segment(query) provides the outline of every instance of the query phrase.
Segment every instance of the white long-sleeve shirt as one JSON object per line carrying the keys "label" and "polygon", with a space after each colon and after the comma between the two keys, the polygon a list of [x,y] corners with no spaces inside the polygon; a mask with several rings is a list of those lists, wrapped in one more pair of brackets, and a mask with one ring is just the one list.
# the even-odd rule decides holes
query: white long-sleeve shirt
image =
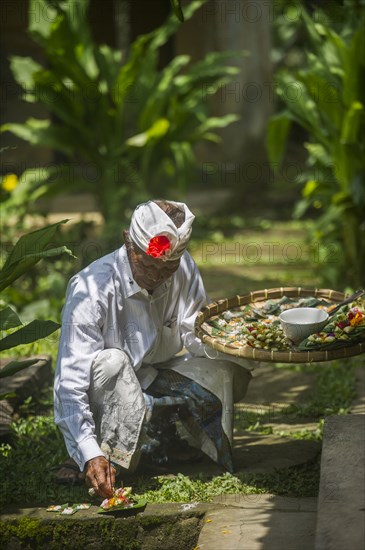
{"label": "white long-sleeve shirt", "polygon": [[128,259],[126,248],[123,246],[116,251],[97,260],[73,277],[69,282],[62,317],[62,327],[56,369],[54,394],[55,400],[55,421],[63,433],[67,449],[82,470],[86,461],[103,454],[96,440],[94,421],[90,410],[87,392],[90,386],[91,366],[99,351],[109,348],[119,348],[128,354],[142,388],[146,389],[155,378],[157,371],[152,364],[169,360],[185,346],[193,355],[204,355],[203,344],[194,335],[194,323],[196,315],[200,308],[209,303],[198,268],[189,254],[185,251],[177,271],[151,295],[134,281]]}

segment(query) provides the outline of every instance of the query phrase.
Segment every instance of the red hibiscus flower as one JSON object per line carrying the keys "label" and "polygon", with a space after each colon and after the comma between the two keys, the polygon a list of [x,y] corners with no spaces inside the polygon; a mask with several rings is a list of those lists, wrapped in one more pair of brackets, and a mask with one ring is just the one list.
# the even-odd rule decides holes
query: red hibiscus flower
{"label": "red hibiscus flower", "polygon": [[162,235],[151,238],[149,243],[148,248],[146,252],[149,256],[150,255],[155,258],[158,258],[164,255],[165,251],[170,250],[170,243],[169,239],[165,236],[163,235]]}

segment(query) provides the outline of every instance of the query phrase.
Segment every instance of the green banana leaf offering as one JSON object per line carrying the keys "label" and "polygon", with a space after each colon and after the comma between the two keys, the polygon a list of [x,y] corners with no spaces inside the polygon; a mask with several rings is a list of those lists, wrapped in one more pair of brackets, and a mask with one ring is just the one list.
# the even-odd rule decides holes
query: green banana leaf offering
{"label": "green banana leaf offering", "polygon": [[365,299],[361,297],[348,304],[341,307],[329,320],[321,332],[311,335],[296,346],[285,337],[278,316],[287,309],[298,307],[313,307],[325,310],[329,312],[337,305],[327,299],[319,299],[313,296],[298,299],[284,296],[280,299],[272,299],[227,310],[208,319],[205,325],[210,335],[223,344],[229,344],[234,347],[248,346],[258,349],[272,351],[282,351],[295,349],[299,351],[318,350],[330,350],[354,345],[365,340]]}

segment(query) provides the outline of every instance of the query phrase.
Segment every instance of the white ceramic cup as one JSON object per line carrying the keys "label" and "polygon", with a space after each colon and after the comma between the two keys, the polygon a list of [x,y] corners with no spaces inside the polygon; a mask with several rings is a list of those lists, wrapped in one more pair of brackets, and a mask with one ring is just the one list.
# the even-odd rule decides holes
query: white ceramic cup
{"label": "white ceramic cup", "polygon": [[310,335],[321,331],[322,328],[327,324],[329,316],[325,310],[308,307],[302,307],[300,308],[294,308],[286,310],[279,315],[279,318],[286,338],[296,344],[302,341]]}

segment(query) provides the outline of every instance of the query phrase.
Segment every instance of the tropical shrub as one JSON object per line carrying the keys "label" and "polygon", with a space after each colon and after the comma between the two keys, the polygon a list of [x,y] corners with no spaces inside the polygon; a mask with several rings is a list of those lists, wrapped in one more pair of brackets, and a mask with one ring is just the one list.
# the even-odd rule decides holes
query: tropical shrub
{"label": "tropical shrub", "polygon": [[[72,255],[71,251],[65,246],[46,248],[52,241],[60,225],[66,223],[67,219],[42,228],[24,235],[18,240],[7,257],[0,271],[0,292],[2,292],[21,276],[42,259],[49,259],[57,257],[64,253]],[[52,320],[34,320],[24,326],[16,312],[10,305],[2,303],[0,311],[0,330],[4,331],[0,340],[0,351],[9,350],[23,344],[28,344],[48,336],[58,329],[60,325]],[[37,359],[28,359],[23,361],[13,360],[0,369],[0,378],[9,376],[37,362]],[[7,330],[15,328],[19,329],[8,334]]]}
{"label": "tropical shrub", "polygon": [[[365,12],[364,2],[349,2],[343,13],[347,20],[343,20],[335,31],[333,20],[322,11],[317,11],[312,18],[302,6],[301,12],[311,47],[307,52],[305,66],[295,72],[285,69],[278,72],[275,77],[277,94],[286,106],[286,110],[274,116],[268,126],[267,143],[270,160],[276,167],[280,165],[291,125],[294,121],[307,131],[308,141],[304,144],[308,153],[308,173],[304,179],[301,202],[297,205],[295,214],[300,217],[310,210],[317,212],[313,242],[319,243],[317,258],[326,281],[342,287],[346,284],[356,288],[365,286],[365,42],[364,38]],[[334,261],[324,266],[322,261],[328,260],[329,251]]]}
{"label": "tropical shrub", "polygon": [[[30,57],[11,57],[11,68],[15,78],[24,91],[23,100],[43,104],[52,115],[49,119],[30,118],[24,124],[6,123],[1,130],[10,132],[34,145],[49,147],[66,157],[67,162],[28,170],[20,177],[21,182],[12,195],[12,204],[32,203],[38,198],[66,192],[86,190],[94,195],[106,223],[106,233],[112,235],[119,234],[122,219],[135,204],[148,196],[166,194],[166,187],[170,186],[169,194],[175,197],[191,178],[195,161],[194,145],[201,140],[220,141],[214,130],[237,120],[237,116],[209,117],[204,87],[221,85],[230,81],[239,69],[226,64],[232,59],[232,52],[210,53],[202,60],[192,65],[189,55],[180,55],[174,58],[162,70],[158,66],[160,49],[181,24],[173,13],[163,26],[135,40],[126,59],[122,59],[122,53],[105,45],[99,46],[92,39],[86,15],[89,0],[67,0],[57,3],[50,0],[30,0],[29,33],[42,49],[46,62],[44,67]],[[196,0],[184,7],[184,18],[189,19],[202,3]],[[35,4],[45,7],[35,10]]]}

